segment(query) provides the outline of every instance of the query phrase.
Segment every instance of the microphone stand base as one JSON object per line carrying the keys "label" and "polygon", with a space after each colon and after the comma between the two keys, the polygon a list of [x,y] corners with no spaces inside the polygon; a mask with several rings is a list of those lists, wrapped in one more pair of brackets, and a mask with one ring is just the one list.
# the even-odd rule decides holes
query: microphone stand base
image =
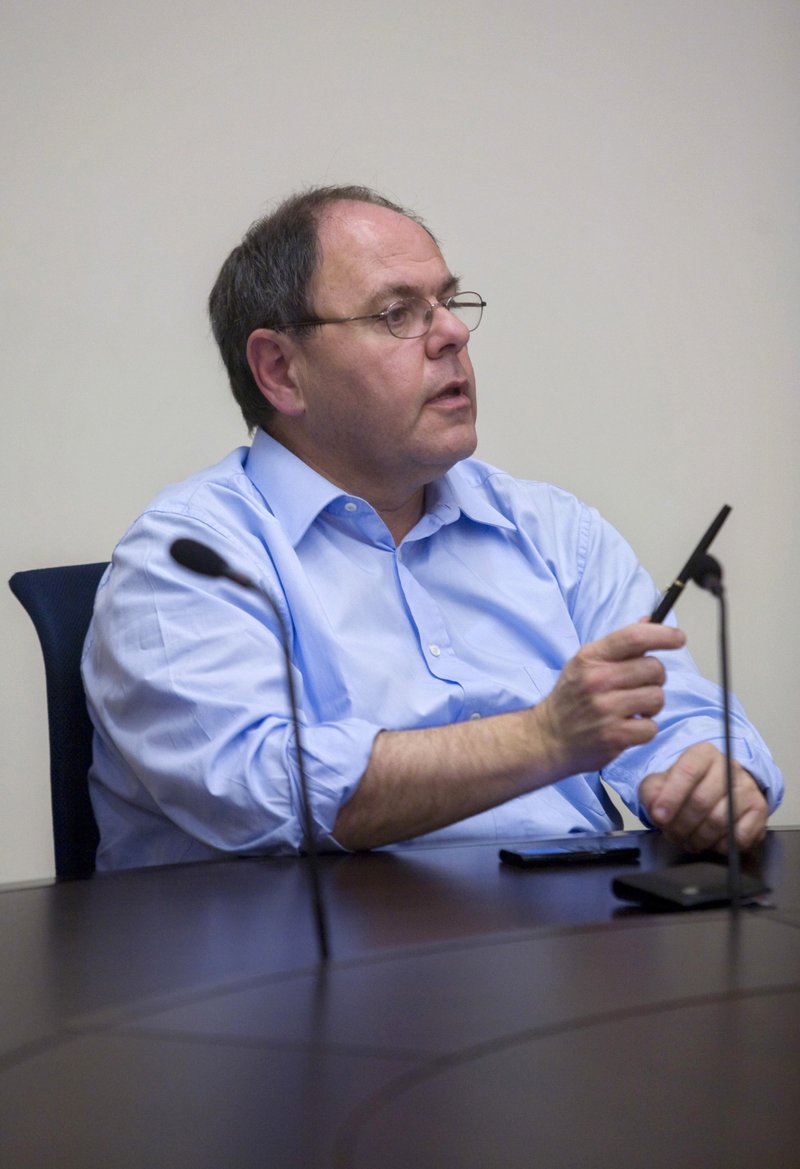
{"label": "microphone stand base", "polygon": [[[612,883],[612,892],[623,900],[636,902],[642,909],[653,911],[693,910],[733,905],[730,895],[728,869],[726,865],[712,862],[697,861],[678,865],[663,870],[635,873],[615,878]],[[738,905],[750,907],[762,895],[770,892],[769,887],[759,878],[746,874],[740,874]]]}

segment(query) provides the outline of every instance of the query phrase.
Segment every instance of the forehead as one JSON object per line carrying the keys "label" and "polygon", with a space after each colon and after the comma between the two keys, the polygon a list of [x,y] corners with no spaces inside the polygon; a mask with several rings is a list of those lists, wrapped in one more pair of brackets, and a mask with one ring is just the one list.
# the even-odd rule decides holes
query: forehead
{"label": "forehead", "polygon": [[341,202],[327,209],[319,225],[319,240],[321,259],[314,281],[314,295],[318,312],[323,306],[351,308],[355,297],[360,302],[396,290],[417,291],[424,294],[437,291],[452,279],[437,244],[423,227],[404,216],[387,208],[357,202]]}

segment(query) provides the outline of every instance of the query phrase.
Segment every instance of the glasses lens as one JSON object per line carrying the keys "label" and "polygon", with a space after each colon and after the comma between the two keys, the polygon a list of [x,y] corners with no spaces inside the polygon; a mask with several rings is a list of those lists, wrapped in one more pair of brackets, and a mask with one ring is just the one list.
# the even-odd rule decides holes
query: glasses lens
{"label": "glasses lens", "polygon": [[424,335],[429,329],[433,311],[427,301],[419,298],[407,298],[395,302],[386,310],[385,321],[391,333],[398,338],[407,339]]}
{"label": "glasses lens", "polygon": [[449,310],[454,315],[468,328],[470,332],[475,330],[481,322],[484,303],[478,294],[470,292],[464,292],[456,295],[446,302]]}
{"label": "glasses lens", "polygon": [[[425,335],[431,327],[435,307],[423,298],[409,297],[392,303],[382,315],[389,330],[394,336],[403,339],[410,339]],[[480,323],[485,302],[477,293],[465,292],[439,302],[463,323],[470,331],[474,331]]]}

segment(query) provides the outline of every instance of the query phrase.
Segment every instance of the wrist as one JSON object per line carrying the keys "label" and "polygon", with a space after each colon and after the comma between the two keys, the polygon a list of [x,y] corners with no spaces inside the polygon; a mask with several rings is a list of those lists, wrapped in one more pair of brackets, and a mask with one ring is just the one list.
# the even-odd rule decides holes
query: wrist
{"label": "wrist", "polygon": [[535,762],[535,770],[542,783],[551,783],[572,773],[566,755],[565,737],[561,734],[552,715],[551,706],[548,700],[545,700],[523,712],[526,719],[526,733],[529,758]]}

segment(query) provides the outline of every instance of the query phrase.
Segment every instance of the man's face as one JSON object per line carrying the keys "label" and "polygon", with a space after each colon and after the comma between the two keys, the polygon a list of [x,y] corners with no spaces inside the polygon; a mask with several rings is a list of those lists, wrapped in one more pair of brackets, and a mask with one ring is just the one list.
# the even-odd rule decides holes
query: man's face
{"label": "man's face", "polygon": [[[362,321],[322,326],[297,345],[295,370],[302,397],[302,410],[286,432],[287,445],[316,469],[344,489],[369,499],[377,508],[399,505],[459,460],[473,453],[476,445],[474,374],[467,350],[469,331],[451,312],[437,306],[429,333],[413,339],[394,338],[383,321]],[[396,212],[369,204],[344,201],[329,208],[320,225],[321,263],[312,286],[313,314],[325,319],[378,313],[400,297],[414,295],[433,301],[456,292],[456,283],[434,241],[422,227]]]}

